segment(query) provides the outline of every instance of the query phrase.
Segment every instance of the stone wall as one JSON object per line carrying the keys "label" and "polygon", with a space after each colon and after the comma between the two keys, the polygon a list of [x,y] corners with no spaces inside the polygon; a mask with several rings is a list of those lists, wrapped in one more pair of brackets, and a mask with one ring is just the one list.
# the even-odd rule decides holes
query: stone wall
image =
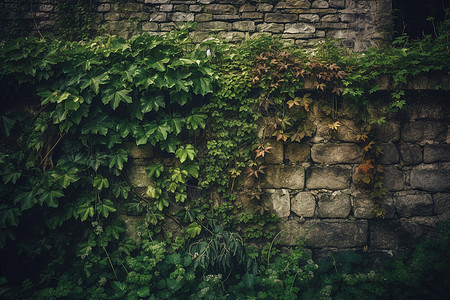
{"label": "stone wall", "polygon": [[[339,119],[340,125],[336,133],[330,133],[328,126],[332,120],[319,114],[311,116],[315,128],[313,136],[301,143],[289,143],[272,140],[272,153],[266,155],[267,170],[262,183],[263,191],[262,199],[281,220],[278,229],[283,232],[279,237],[283,246],[294,246],[297,239],[308,237],[307,244],[318,256],[325,251],[351,249],[377,252],[382,251],[393,252],[407,248],[425,234],[432,232],[437,223],[450,217],[450,109],[448,103],[448,93],[415,90],[406,94],[409,98],[406,110],[398,113],[385,124],[375,129],[375,138],[384,151],[379,161],[384,167],[384,184],[388,191],[383,201],[386,212],[384,219],[375,216],[373,203],[368,194],[357,181],[357,168],[361,161],[361,148],[356,142],[356,135],[359,131],[350,114],[342,113]],[[149,183],[145,173],[146,162],[152,157],[151,149],[136,149],[132,153],[133,159],[128,168],[131,181],[138,187],[144,189]],[[237,196],[245,212],[255,212],[259,208],[243,193]],[[386,92],[376,94],[371,110],[377,110]]]}
{"label": "stone wall", "polygon": [[[198,38],[205,38],[214,34],[229,40],[240,40],[263,33],[276,35],[286,40],[300,45],[311,44],[329,38],[342,39],[344,45],[357,51],[366,49],[370,46],[390,39],[392,33],[391,0],[226,0],[94,0],[92,10],[96,28],[101,32],[116,34],[127,37],[135,33],[144,32],[155,34],[165,33],[188,21],[198,22]],[[41,30],[52,24],[52,14],[54,14],[56,0],[34,0],[33,10],[29,6],[29,1],[5,0],[0,5],[0,18],[6,27],[12,20],[19,19],[24,22],[28,22],[27,30],[33,30],[33,14]],[[18,5],[21,1],[25,4]]]}

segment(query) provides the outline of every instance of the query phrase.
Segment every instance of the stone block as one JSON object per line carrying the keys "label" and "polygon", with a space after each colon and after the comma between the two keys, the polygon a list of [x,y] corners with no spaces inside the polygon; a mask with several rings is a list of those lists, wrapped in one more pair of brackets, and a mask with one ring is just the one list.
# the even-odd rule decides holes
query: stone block
{"label": "stone block", "polygon": [[245,12],[243,13],[242,14],[242,19],[262,19],[263,17],[263,13],[257,12]]}
{"label": "stone block", "polygon": [[225,40],[234,42],[239,41],[241,41],[245,39],[246,35],[244,32],[228,31],[223,31],[218,33],[218,37]]}
{"label": "stone block", "polygon": [[332,14],[330,15],[326,15],[321,18],[321,21],[324,22],[339,22],[339,16],[336,14]]}
{"label": "stone block", "polygon": [[272,148],[269,153],[265,154],[265,162],[268,164],[282,164],[284,159],[284,145],[282,141],[274,141],[269,143],[269,146],[272,147]]}
{"label": "stone block", "polygon": [[305,181],[305,171],[303,167],[296,166],[296,167],[291,166],[277,165],[271,165],[266,168],[266,175],[263,182],[263,186],[266,188],[276,188],[299,189],[304,189]]}
{"label": "stone block", "polygon": [[277,9],[291,9],[306,8],[310,8],[311,5],[309,0],[285,0],[285,1],[281,1],[274,7]]}
{"label": "stone block", "polygon": [[295,213],[297,215],[303,217],[314,217],[315,213],[316,203],[315,197],[310,193],[308,192],[300,192],[293,197],[292,196],[291,203],[291,211]]}
{"label": "stone block", "polygon": [[299,21],[304,22],[308,22],[312,23],[319,22],[320,18],[318,14],[300,14],[299,17]]}
{"label": "stone block", "polygon": [[201,12],[202,8],[200,5],[189,5],[189,11],[194,12]]}
{"label": "stone block", "polygon": [[167,19],[167,13],[155,12],[157,13],[154,13],[150,14],[149,19],[150,21],[155,22],[165,22]]}
{"label": "stone block", "polygon": [[100,12],[109,12],[111,9],[111,5],[108,3],[104,3],[97,6],[97,11]]}
{"label": "stone block", "polygon": [[433,195],[434,205],[434,209],[435,213],[439,215],[443,214],[450,215],[450,193],[437,193]]}
{"label": "stone block", "polygon": [[441,122],[425,121],[416,121],[418,122],[407,123],[403,125],[402,132],[402,139],[407,142],[415,142],[438,141],[443,141],[446,139],[447,129],[447,125]]}
{"label": "stone block", "polygon": [[164,12],[169,12],[173,11],[173,5],[171,4],[164,4],[159,7],[159,11]]}
{"label": "stone block", "polygon": [[384,164],[395,164],[399,162],[399,153],[395,144],[391,143],[381,143],[378,145],[382,148],[382,153],[378,160],[379,163]]}
{"label": "stone block", "polygon": [[316,0],[312,2],[311,7],[312,8],[319,8],[317,9],[325,8],[329,8],[329,3],[327,1],[323,0]]}
{"label": "stone block", "polygon": [[181,12],[189,12],[189,6],[186,4],[176,4],[178,5],[174,5],[174,11]]}
{"label": "stone block", "polygon": [[400,149],[401,163],[405,165],[416,165],[422,162],[423,158],[422,149],[420,145],[414,144],[406,144],[402,143],[400,147]]}
{"label": "stone block", "polygon": [[213,15],[213,20],[238,20],[242,18],[237,14],[225,14],[223,15]]}
{"label": "stone block", "polygon": [[202,13],[204,14],[196,14],[195,17],[195,21],[198,22],[205,22],[212,21],[213,17],[212,19],[212,14],[208,14]]}
{"label": "stone block", "polygon": [[331,194],[329,193],[322,193],[318,195],[318,216],[321,218],[347,218],[351,211],[351,206],[350,195],[345,193],[340,192],[336,192]]}
{"label": "stone block", "polygon": [[400,124],[397,122],[388,122],[388,123],[376,126],[375,129],[375,139],[382,142],[394,142],[399,140],[400,138]]}
{"label": "stone block", "polygon": [[393,197],[394,205],[398,214],[402,217],[423,216],[428,216],[433,214],[433,200],[430,194],[422,192],[414,191],[407,191],[403,192],[394,193]]}
{"label": "stone block", "polygon": [[203,11],[206,13],[217,14],[235,14],[237,13],[236,9],[233,5],[223,4],[210,4],[205,6]]}
{"label": "stone block", "polygon": [[144,3],[157,4],[164,4],[170,2],[170,0],[145,0]]}
{"label": "stone block", "polygon": [[260,32],[267,32],[276,33],[280,33],[284,31],[284,24],[272,23],[263,23],[257,25],[257,31]]}
{"label": "stone block", "polygon": [[408,232],[401,227],[400,221],[396,220],[371,220],[369,224],[370,224],[370,247],[374,249],[386,249],[393,250],[408,245],[409,236]]}
{"label": "stone block", "polygon": [[348,188],[350,183],[351,171],[350,169],[339,167],[313,167],[308,169],[306,183],[306,187],[309,189],[326,189],[339,190]]}
{"label": "stone block", "polygon": [[329,6],[332,8],[345,8],[345,0],[329,0],[328,3],[329,1]]}
{"label": "stone block", "polygon": [[[377,218],[374,211],[375,207],[374,201],[369,197],[369,193],[366,193],[357,191],[352,193],[353,199],[353,214],[356,218],[369,219],[373,219]],[[384,219],[390,219],[394,218],[395,214],[395,209],[392,197],[385,197],[380,204],[385,210]]]}
{"label": "stone block", "polygon": [[235,30],[247,32],[251,32],[255,31],[256,28],[255,23],[254,21],[250,21],[246,20],[247,21],[238,21],[233,23],[233,30]]}
{"label": "stone block", "polygon": [[194,13],[176,12],[175,13],[169,14],[169,19],[176,22],[183,22],[194,21]]}
{"label": "stone block", "polygon": [[231,28],[231,24],[226,22],[218,21],[213,21],[211,22],[199,23],[197,27],[198,30],[213,31],[229,31]]}
{"label": "stone block", "polygon": [[294,23],[292,24],[286,24],[284,33],[289,33],[294,34],[301,33],[313,33],[315,32],[315,28],[313,25],[305,23]]}
{"label": "stone block", "polygon": [[383,184],[384,182],[384,187],[390,191],[400,191],[404,189],[405,182],[404,178],[403,173],[401,170],[394,166],[386,166],[384,169],[384,177]]}
{"label": "stone block", "polygon": [[427,101],[430,100],[425,98],[423,102],[418,102],[411,104],[413,105],[408,105],[407,116],[412,120],[419,120],[423,119],[434,120],[440,120],[448,118],[449,114],[449,106],[444,104],[447,99],[441,101],[443,102],[441,103],[433,101]]}
{"label": "stone block", "polygon": [[280,244],[288,246],[294,246],[297,239],[302,239],[307,238],[306,242],[309,247],[314,248],[334,247],[339,248],[361,247],[366,245],[368,241],[368,224],[366,220],[349,221],[343,220],[308,220],[303,223],[301,223],[295,220],[291,220],[280,222],[280,228],[283,232],[283,233],[280,239]]}
{"label": "stone block", "polygon": [[293,142],[288,144],[285,151],[285,156],[284,158],[289,161],[289,163],[293,164],[297,164],[305,162],[309,160],[310,156],[310,151],[311,151],[309,146],[305,144],[297,143]]}
{"label": "stone block", "polygon": [[169,22],[167,23],[161,23],[160,26],[160,30],[165,32],[170,31],[177,29],[177,27],[174,22]]}
{"label": "stone block", "polygon": [[269,12],[272,11],[273,7],[273,5],[265,3],[262,3],[257,5],[257,11],[265,12]]}
{"label": "stone block", "polygon": [[265,16],[265,22],[282,23],[292,23],[298,21],[298,17],[297,14],[293,14],[275,13],[267,13]]}
{"label": "stone block", "polygon": [[127,175],[129,180],[132,185],[138,188],[145,188],[152,184],[152,182],[148,176],[145,170],[146,166],[139,165],[135,163],[131,162],[131,163],[127,165],[126,172]]}
{"label": "stone block", "polygon": [[53,10],[54,6],[55,5],[47,4],[41,4],[43,5],[39,5],[39,11],[44,12],[49,12]]}
{"label": "stone block", "polygon": [[450,144],[441,144],[439,145],[425,145],[424,148],[423,160],[425,163],[442,162],[446,162],[450,161]]}
{"label": "stone block", "polygon": [[443,165],[433,164],[425,165],[427,164],[422,164],[413,168],[411,172],[410,179],[410,184],[412,188],[432,192],[445,192],[450,190],[450,167]]}
{"label": "stone block", "polygon": [[311,156],[313,161],[319,163],[335,164],[348,163],[357,163],[361,162],[361,150],[359,146],[355,144],[348,143],[342,144],[333,144],[329,143],[327,144],[316,144],[312,146],[311,151]]}
{"label": "stone block", "polygon": [[290,214],[290,200],[289,191],[286,189],[267,189],[262,197],[264,202],[269,204],[272,210],[277,216],[281,218],[288,217]]}
{"label": "stone block", "polygon": [[255,12],[257,8],[255,8],[257,7],[251,4],[247,3],[243,5],[239,8],[239,12]]}
{"label": "stone block", "polygon": [[142,30],[145,31],[157,31],[158,29],[158,23],[154,22],[146,22],[142,23]]}
{"label": "stone block", "polygon": [[360,127],[356,125],[354,121],[352,120],[340,120],[340,126],[338,126],[337,131],[337,139],[341,141],[350,142],[357,142],[357,137],[356,137],[361,131]]}
{"label": "stone block", "polygon": [[104,20],[109,21],[116,21],[120,20],[120,14],[118,13],[105,13],[104,16]]}

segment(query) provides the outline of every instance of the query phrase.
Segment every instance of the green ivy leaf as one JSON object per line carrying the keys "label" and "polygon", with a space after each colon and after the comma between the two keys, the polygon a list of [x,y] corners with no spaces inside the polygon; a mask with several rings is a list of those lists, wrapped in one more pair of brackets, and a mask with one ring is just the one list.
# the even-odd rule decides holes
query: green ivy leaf
{"label": "green ivy leaf", "polygon": [[58,208],[58,203],[57,198],[63,197],[64,195],[63,191],[59,190],[45,190],[40,197],[39,200],[40,205],[43,205],[43,203],[46,203],[48,207]]}
{"label": "green ivy leaf", "polygon": [[181,160],[180,161],[182,164],[188,157],[191,161],[192,160],[196,157],[196,150],[191,144],[187,144],[189,145],[179,147],[175,153],[175,157]]}
{"label": "green ivy leaf", "polygon": [[86,203],[82,205],[77,209],[77,217],[81,217],[80,221],[84,221],[89,217],[93,217],[95,211],[93,206],[90,205],[92,204]]}
{"label": "green ivy leaf", "polygon": [[152,164],[146,167],[146,169],[145,169],[147,173],[149,178],[159,178],[161,174],[164,170],[164,168],[162,164],[158,163],[159,164]]}
{"label": "green ivy leaf", "polygon": [[180,144],[180,140],[176,137],[172,135],[170,135],[166,140],[160,141],[160,146],[161,150],[167,151],[169,153],[175,153],[176,150],[178,145]]}
{"label": "green ivy leaf", "polygon": [[201,77],[197,79],[193,79],[193,90],[195,94],[199,94],[203,96],[207,95],[205,94],[211,93],[213,92],[212,88],[211,79],[206,77]]}
{"label": "green ivy leaf", "polygon": [[181,167],[182,169],[187,171],[188,175],[194,177],[194,178],[198,178],[199,174],[199,165],[194,163],[190,163],[192,164],[187,164],[186,166],[184,163]]}
{"label": "green ivy leaf", "polygon": [[129,89],[121,89],[123,90],[114,91],[110,90],[106,90],[106,95],[102,96],[102,101],[105,105],[109,103],[110,103],[114,111],[119,105],[121,103],[119,102],[132,103],[132,99],[128,94],[133,90]]}
{"label": "green ivy leaf", "polygon": [[93,186],[99,190],[101,190],[109,187],[109,183],[108,179],[100,175],[96,175],[96,176],[93,181]]}
{"label": "green ivy leaf", "polygon": [[2,120],[1,124],[5,133],[6,136],[9,137],[11,130],[16,122],[16,120],[9,118],[5,116],[1,116],[1,120]]}
{"label": "green ivy leaf", "polygon": [[207,115],[203,114],[194,114],[192,115],[187,117],[186,120],[186,124],[187,124],[194,130],[195,130],[200,127],[200,128],[204,129],[206,125],[205,119],[207,118]]}
{"label": "green ivy leaf", "polygon": [[7,228],[9,224],[9,226],[18,226],[19,220],[19,216],[21,216],[21,212],[18,207],[17,209],[16,207],[12,208],[5,204],[1,204],[3,205],[0,205],[0,228]]}
{"label": "green ivy leaf", "polygon": [[106,218],[108,217],[110,212],[115,212],[116,210],[112,201],[108,199],[104,199],[104,200],[100,202],[97,206],[97,210],[100,214],[101,215]]}
{"label": "green ivy leaf", "polygon": [[124,166],[124,163],[128,161],[128,152],[124,149],[119,149],[116,153],[110,156],[109,168],[111,169],[114,167],[119,168],[117,169],[122,170]]}
{"label": "green ivy leaf", "polygon": [[200,234],[201,230],[201,226],[195,222],[193,223],[191,223],[186,229],[186,233],[192,238],[193,238]]}
{"label": "green ivy leaf", "polygon": [[109,77],[107,73],[103,73],[98,76],[94,77],[92,77],[88,80],[81,80],[85,82],[81,85],[81,92],[89,86],[94,93],[97,94],[99,93],[99,86],[102,85],[106,84],[109,80]]}
{"label": "green ivy leaf", "polygon": [[141,99],[141,109],[143,114],[147,113],[151,111],[158,111],[160,107],[164,108],[166,104],[164,100],[164,95],[159,93],[151,97],[145,97]]}

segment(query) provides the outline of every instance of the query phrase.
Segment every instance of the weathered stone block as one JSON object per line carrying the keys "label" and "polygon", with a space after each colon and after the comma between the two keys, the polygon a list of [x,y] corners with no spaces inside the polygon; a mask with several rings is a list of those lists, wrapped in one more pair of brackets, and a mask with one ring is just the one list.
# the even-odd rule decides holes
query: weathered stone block
{"label": "weathered stone block", "polygon": [[165,32],[167,31],[171,31],[176,29],[177,27],[174,22],[170,22],[166,23],[161,23],[160,26],[160,30]]}
{"label": "weathered stone block", "polygon": [[438,145],[425,145],[424,150],[424,159],[423,159],[425,163],[440,162],[446,162],[450,161],[450,144],[442,144]]}
{"label": "weathered stone block", "polygon": [[350,180],[351,174],[351,170],[346,168],[338,167],[313,167],[308,169],[307,175],[306,186],[309,189],[329,189],[336,190],[345,189],[349,187]]}
{"label": "weathered stone block", "polygon": [[375,138],[380,141],[383,142],[394,142],[399,140],[400,136],[400,124],[397,122],[390,122],[385,124],[376,126],[375,129]]}
{"label": "weathered stone block", "polygon": [[316,144],[312,146],[311,151],[311,156],[313,161],[319,163],[335,164],[346,163],[357,163],[361,161],[361,150],[358,145],[349,143],[345,144]]}
{"label": "weathered stone block", "polygon": [[165,5],[161,5],[159,9],[160,11],[165,12],[169,12],[173,11],[173,5],[171,4],[163,4]]}
{"label": "weathered stone block", "polygon": [[136,187],[140,188],[141,187],[147,187],[153,182],[148,177],[146,171],[145,172],[146,166],[144,166],[138,165],[134,163],[129,163],[126,169],[126,173],[131,184]]}
{"label": "weathered stone block", "polygon": [[269,4],[263,3],[257,5],[257,10],[263,12],[268,12],[272,11],[273,7],[274,6]]}
{"label": "weathered stone block", "polygon": [[228,31],[223,31],[218,33],[218,37],[225,40],[234,42],[239,41],[243,41],[241,40],[245,39],[246,34],[244,32]]}
{"label": "weathered stone block", "polygon": [[323,0],[316,0],[312,2],[311,7],[314,8],[329,8],[329,3],[327,1]]}
{"label": "weathered stone block", "polygon": [[242,31],[249,32],[255,31],[256,28],[255,23],[254,21],[239,21],[233,23],[233,29],[236,30]]}
{"label": "weathered stone block", "polygon": [[194,13],[176,12],[175,13],[169,14],[169,18],[173,21],[178,22],[183,22],[194,21]]}
{"label": "weathered stone block", "polygon": [[266,170],[266,175],[263,184],[264,187],[269,188],[278,188],[299,189],[303,189],[305,184],[305,172],[303,167],[296,166],[296,167],[291,166],[275,165],[269,165]]}
{"label": "weathered stone block", "polygon": [[[366,194],[357,192],[351,195],[354,195],[353,202],[353,214],[356,218],[369,219],[373,219],[377,218],[377,217],[374,211],[375,207],[374,201]],[[382,200],[381,205],[385,210],[384,219],[390,219],[394,218],[395,213],[395,209],[392,197],[386,197]]]}
{"label": "weathered stone block", "polygon": [[432,215],[433,211],[433,200],[430,194],[421,192],[413,191],[403,192],[395,193],[393,196],[394,205],[398,214],[402,217],[425,216]]}
{"label": "weathered stone block", "polygon": [[174,5],[174,11],[181,12],[189,12],[189,6],[186,4],[176,4],[178,5]]}
{"label": "weathered stone block", "polygon": [[154,13],[150,14],[149,20],[153,22],[163,22],[167,20],[167,13],[156,12],[158,13]]}
{"label": "weathered stone block", "polygon": [[327,194],[323,193],[318,195],[318,216],[321,218],[347,218],[351,211],[351,206],[350,195],[345,193],[340,192],[336,192],[332,194]]}
{"label": "weathered stone block", "polygon": [[284,159],[284,145],[282,141],[273,141],[275,142],[270,142],[270,147],[273,147],[271,148],[269,153],[265,154],[265,162],[268,164],[282,164]]}
{"label": "weathered stone block", "polygon": [[289,191],[286,189],[266,189],[263,197],[263,201],[269,204],[271,208],[276,215],[281,218],[288,217],[290,214],[290,200]]}
{"label": "weathered stone block", "polygon": [[284,33],[290,33],[294,34],[301,33],[313,33],[315,32],[315,28],[313,25],[305,23],[297,23],[293,24],[286,24]]}
{"label": "weathered stone block", "polygon": [[236,9],[233,5],[221,4],[209,4],[204,7],[204,11],[205,13],[220,14],[235,14],[237,13]]}
{"label": "weathered stone block", "polygon": [[409,235],[407,231],[402,228],[400,222],[396,220],[388,221],[390,220],[370,220],[370,247],[376,249],[390,249],[390,250],[399,248],[408,244]]}
{"label": "weathered stone block", "polygon": [[157,4],[164,4],[169,2],[171,0],[145,0],[144,3]]}
{"label": "weathered stone block", "polygon": [[285,153],[285,159],[289,161],[292,164],[297,164],[302,163],[309,160],[310,154],[310,148],[309,146],[305,144],[295,143],[289,143],[286,148]]}
{"label": "weathered stone block", "polygon": [[[49,12],[53,10],[54,6],[50,4],[41,4],[43,5],[39,5],[39,11],[44,12]],[[108,10],[109,12],[109,9]]]}
{"label": "weathered stone block", "polygon": [[242,19],[262,19],[263,17],[263,13],[255,12],[245,12],[243,13],[242,14]]}
{"label": "weathered stone block", "polygon": [[386,166],[384,169],[384,187],[390,191],[399,191],[404,189],[405,180],[404,179],[403,173],[401,170],[394,166]]}
{"label": "weathered stone block", "polygon": [[262,32],[280,33],[284,31],[284,24],[272,23],[263,23],[257,25],[257,31]]}
{"label": "weathered stone block", "polygon": [[424,163],[413,168],[411,172],[410,179],[410,185],[415,189],[423,190],[433,192],[445,192],[450,190],[450,171],[448,166],[442,166],[435,164],[425,165]]}
{"label": "weathered stone block", "polygon": [[[104,20],[109,21],[116,21],[120,20],[120,14],[118,13],[105,13],[104,16]],[[107,24],[107,28],[109,24],[110,23],[112,22],[108,22]]]}
{"label": "weathered stone block", "polygon": [[433,195],[434,205],[434,209],[435,213],[439,215],[444,214],[450,215],[450,193],[437,193]]}
{"label": "weathered stone block", "polygon": [[379,158],[378,162],[382,164],[394,164],[399,162],[399,153],[395,144],[391,143],[380,143],[380,146],[382,150],[382,154]]}
{"label": "weathered stone block", "polygon": [[220,15],[213,15],[213,20],[237,20],[242,18],[237,14],[222,14]]}
{"label": "weathered stone block", "polygon": [[280,241],[282,245],[292,246],[295,245],[297,239],[307,238],[307,244],[309,247],[316,248],[333,247],[340,248],[361,247],[367,244],[368,232],[368,223],[364,220],[351,221],[337,220],[308,220],[303,223],[301,223],[295,220],[289,220],[284,222],[280,222],[280,228],[283,232]]}
{"label": "weathered stone block", "polygon": [[256,6],[255,6],[251,4],[247,3],[243,5],[239,8],[239,12],[255,12],[256,10]]}
{"label": "weathered stone block", "polygon": [[446,138],[447,129],[447,125],[441,122],[425,121],[416,121],[418,122],[408,123],[404,124],[402,130],[402,139],[407,142],[412,142],[435,141],[444,141]]}
{"label": "weathered stone block", "polygon": [[275,7],[277,9],[283,9],[310,8],[311,4],[310,5],[310,1],[306,0],[286,0],[278,3]]}
{"label": "weathered stone block", "polygon": [[318,14],[300,14],[299,17],[299,21],[306,22],[314,23],[315,22],[319,22],[320,18]]}
{"label": "weathered stone block", "polygon": [[339,16],[336,14],[332,14],[330,15],[326,15],[322,17],[321,21],[324,22],[339,22]]}
{"label": "weathered stone block", "polygon": [[205,14],[196,14],[195,17],[195,21],[198,22],[205,22],[212,21],[212,14],[207,14],[203,13]]}
{"label": "weathered stone block", "polygon": [[142,23],[142,30],[145,31],[157,31],[158,29],[158,23],[154,22],[146,22]]}
{"label": "weathered stone block", "polygon": [[194,12],[201,12],[202,8],[200,5],[189,5],[189,11]]}
{"label": "weathered stone block", "polygon": [[291,198],[291,211],[295,213],[297,215],[303,217],[314,217],[315,212],[316,202],[315,198],[311,193],[307,192],[299,192],[298,194]]}
{"label": "weathered stone block", "polygon": [[439,120],[443,119],[448,118],[449,114],[449,110],[448,105],[443,104],[446,100],[441,103],[436,102],[432,101],[427,101],[427,99],[422,102],[417,102],[412,105],[408,105],[407,116],[412,120],[426,119],[431,120]]}
{"label": "weathered stone block", "polygon": [[328,3],[329,1],[329,6],[332,8],[345,8],[345,0],[329,0]]}
{"label": "weathered stone block", "polygon": [[416,165],[422,162],[422,149],[419,145],[415,144],[401,144],[400,149],[401,160],[402,164],[407,165]]}
{"label": "weathered stone block", "polygon": [[281,23],[290,23],[295,22],[298,20],[298,16],[296,14],[292,14],[274,13],[267,13],[265,16],[265,20],[266,22]]}
{"label": "weathered stone block", "polygon": [[341,120],[340,123],[341,124],[337,129],[337,138],[342,141],[349,142],[356,142],[357,140],[357,136],[361,131],[360,127],[356,125],[354,121],[352,120]]}

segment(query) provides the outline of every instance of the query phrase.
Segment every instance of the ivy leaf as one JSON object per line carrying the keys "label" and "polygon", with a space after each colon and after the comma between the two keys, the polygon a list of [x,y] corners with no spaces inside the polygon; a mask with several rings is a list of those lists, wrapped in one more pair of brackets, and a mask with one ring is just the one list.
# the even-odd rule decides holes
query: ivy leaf
{"label": "ivy leaf", "polygon": [[110,103],[114,111],[118,106],[119,106],[120,102],[132,103],[132,99],[128,94],[133,90],[129,89],[123,89],[117,91],[111,92],[111,90],[107,90],[105,95],[102,97],[102,101],[105,105],[109,103]]}
{"label": "ivy leaf", "polygon": [[107,73],[103,73],[98,76],[90,78],[89,80],[84,80],[84,82],[81,86],[81,92],[89,86],[94,93],[97,94],[99,93],[99,86],[107,83],[109,79],[109,77]]}
{"label": "ivy leaf", "polygon": [[170,278],[166,278],[166,281],[168,289],[173,293],[179,290],[183,285],[181,281]]}
{"label": "ivy leaf", "polygon": [[108,199],[106,199],[102,201],[97,205],[97,210],[100,214],[101,215],[106,218],[108,217],[110,212],[115,212],[116,210],[112,201]]}
{"label": "ivy leaf", "polygon": [[116,198],[121,197],[125,199],[127,199],[130,191],[131,191],[131,189],[128,185],[122,184],[117,184],[113,186],[113,191],[112,189],[113,194]]}
{"label": "ivy leaf", "polygon": [[212,88],[211,79],[206,77],[201,77],[197,79],[193,79],[193,90],[195,94],[199,94],[203,96],[207,95],[205,94],[211,93],[213,92]]}
{"label": "ivy leaf", "polygon": [[16,122],[16,120],[9,118],[5,116],[1,116],[1,120],[2,120],[1,124],[5,133],[6,136],[8,137],[10,134],[10,132]]}
{"label": "ivy leaf", "polygon": [[124,163],[128,161],[128,152],[124,149],[119,149],[115,154],[111,155],[111,159],[109,163],[109,168],[111,169],[114,167],[119,168],[117,169],[122,170],[124,166]]}
{"label": "ivy leaf", "polygon": [[159,164],[152,164],[146,167],[146,169],[145,169],[149,178],[159,178],[161,174],[164,170],[164,168],[162,164],[158,163]]}
{"label": "ivy leaf", "polygon": [[190,164],[184,165],[184,164],[181,166],[184,171],[185,169],[189,176],[191,176],[195,178],[198,178],[199,174],[199,165],[194,163],[192,163]]}
{"label": "ivy leaf", "polygon": [[160,146],[161,150],[167,151],[169,153],[175,153],[176,149],[176,148],[180,143],[179,139],[176,137],[172,135],[169,135],[167,139],[160,142]]}
{"label": "ivy leaf", "polygon": [[163,141],[161,140],[166,140],[168,135],[172,130],[171,126],[166,122],[160,125],[156,128],[156,132],[158,140]]}
{"label": "ivy leaf", "polygon": [[191,223],[186,229],[186,233],[192,238],[200,234],[201,230],[201,226],[195,222],[193,223]]}
{"label": "ivy leaf", "polygon": [[104,176],[98,175],[94,178],[93,182],[93,186],[99,190],[101,190],[109,187],[109,183],[108,179],[103,177]]}
{"label": "ivy leaf", "polygon": [[186,147],[182,146],[176,150],[175,157],[180,159],[180,162],[183,163],[188,157],[191,161],[192,160],[196,157],[196,149],[190,144],[186,145]]}
{"label": "ivy leaf", "polygon": [[175,197],[176,202],[184,202],[187,198],[187,194],[185,193],[177,193],[176,192]]}
{"label": "ivy leaf", "polygon": [[68,187],[70,184],[75,182],[79,180],[79,176],[77,175],[78,171],[78,169],[76,168],[71,168],[71,169],[61,174],[56,172],[52,174],[52,176],[55,180],[59,181],[59,183],[64,189]]}
{"label": "ivy leaf", "polygon": [[21,216],[21,211],[16,207],[12,208],[6,205],[7,204],[3,204],[1,205],[0,206],[0,228],[7,228],[9,224],[9,226],[18,226],[19,220],[19,216]]}
{"label": "ivy leaf", "polygon": [[192,98],[192,94],[183,90],[176,92],[175,92],[172,90],[171,89],[170,96],[170,103],[176,103],[180,105],[181,106],[183,106]]}
{"label": "ivy leaf", "polygon": [[81,221],[85,221],[88,217],[93,217],[95,211],[93,206],[89,203],[86,203],[82,205],[77,209],[77,217],[81,217],[80,219]]}
{"label": "ivy leaf", "polygon": [[144,114],[151,111],[158,111],[160,107],[164,108],[166,103],[165,103],[163,94],[158,94],[152,97],[145,97],[141,99],[141,109],[143,114]]}
{"label": "ivy leaf", "polygon": [[167,207],[169,206],[169,202],[167,196],[165,197],[159,197],[159,199],[155,202],[156,208],[160,211],[161,211],[165,208],[163,207]]}
{"label": "ivy leaf", "polygon": [[58,208],[58,203],[57,198],[63,197],[64,195],[63,191],[59,190],[45,190],[40,197],[39,200],[40,205],[43,205],[43,203],[46,203],[48,207]]}
{"label": "ivy leaf", "polygon": [[188,126],[188,128],[193,128],[191,129],[195,130],[200,127],[200,128],[204,129],[206,125],[205,119],[207,118],[207,115],[203,114],[194,114],[192,115],[187,117],[186,119],[186,123]]}
{"label": "ivy leaf", "polygon": [[[118,235],[121,233],[125,232],[125,230],[122,226],[116,225],[111,225],[107,227],[106,228],[105,232],[109,235],[113,236],[114,238],[118,240],[120,236]],[[106,200],[109,201],[111,200]]]}
{"label": "ivy leaf", "polygon": [[15,170],[8,170],[7,174],[6,172],[2,175],[4,184],[11,182],[14,184],[16,184],[17,180],[21,177],[21,171]]}

